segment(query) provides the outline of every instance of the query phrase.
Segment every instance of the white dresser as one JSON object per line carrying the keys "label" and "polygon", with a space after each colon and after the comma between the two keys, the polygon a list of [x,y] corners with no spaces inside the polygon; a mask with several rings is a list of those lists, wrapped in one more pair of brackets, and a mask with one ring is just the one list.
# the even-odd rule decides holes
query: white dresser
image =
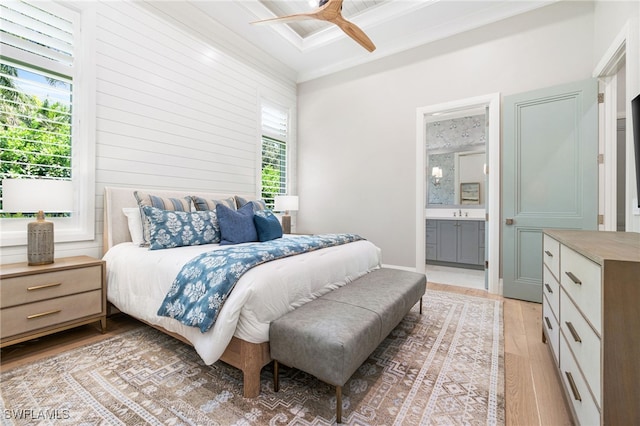
{"label": "white dresser", "polygon": [[543,341],[547,342],[554,358],[576,423],[584,425],[640,425],[640,234],[634,233],[563,230],[545,230],[543,237],[543,304],[542,315]]}

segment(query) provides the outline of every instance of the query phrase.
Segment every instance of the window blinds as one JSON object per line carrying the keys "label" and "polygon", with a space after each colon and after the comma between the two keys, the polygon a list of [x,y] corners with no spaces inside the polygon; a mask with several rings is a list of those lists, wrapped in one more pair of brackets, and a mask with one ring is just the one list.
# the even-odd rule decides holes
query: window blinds
{"label": "window blinds", "polygon": [[261,183],[262,191],[262,197],[266,202],[268,207],[273,208],[274,196],[287,193],[287,151],[288,129],[288,111],[270,104],[262,104],[262,178]]}
{"label": "window blinds", "polygon": [[52,2],[29,2],[9,0],[0,3],[0,47],[2,54],[0,61],[0,84],[2,116],[0,120],[0,136],[3,148],[0,160],[1,178],[15,178],[34,177],[58,179],[71,179],[72,109],[72,79],[74,64],[74,34],[78,34],[79,14]]}

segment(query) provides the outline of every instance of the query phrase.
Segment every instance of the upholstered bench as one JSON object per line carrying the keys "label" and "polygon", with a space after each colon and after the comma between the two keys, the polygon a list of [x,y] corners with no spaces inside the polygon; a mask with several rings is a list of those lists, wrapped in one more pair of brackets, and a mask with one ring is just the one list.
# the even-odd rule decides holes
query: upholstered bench
{"label": "upholstered bench", "polygon": [[274,365],[274,390],[278,392],[278,363],[304,371],[329,384],[336,386],[336,421],[341,424],[342,404],[342,387],[359,367],[399,323],[419,300],[422,314],[422,298],[426,289],[426,278],[424,274],[385,268],[371,272],[288,313],[270,324],[270,350]]}

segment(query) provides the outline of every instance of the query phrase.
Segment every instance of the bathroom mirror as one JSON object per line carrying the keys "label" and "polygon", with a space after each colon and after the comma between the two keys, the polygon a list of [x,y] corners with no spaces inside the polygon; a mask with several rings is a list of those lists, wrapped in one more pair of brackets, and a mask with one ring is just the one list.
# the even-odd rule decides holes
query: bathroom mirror
{"label": "bathroom mirror", "polygon": [[485,176],[484,169],[486,161],[485,151],[468,147],[459,147],[458,150],[445,150],[430,153],[427,157],[427,207],[450,207],[463,206],[467,208],[483,208],[485,203]]}
{"label": "bathroom mirror", "polygon": [[487,130],[486,111],[482,109],[472,109],[452,112],[448,114],[434,116],[426,124],[426,140],[427,168],[426,172],[427,182],[427,208],[451,207],[478,208],[484,208],[486,195],[485,180]]}

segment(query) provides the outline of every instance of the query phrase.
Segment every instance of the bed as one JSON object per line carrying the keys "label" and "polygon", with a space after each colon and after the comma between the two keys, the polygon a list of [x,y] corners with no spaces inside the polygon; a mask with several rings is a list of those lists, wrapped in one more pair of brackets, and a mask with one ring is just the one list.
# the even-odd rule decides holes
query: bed
{"label": "bed", "polygon": [[[270,322],[305,303],[344,285],[381,266],[381,250],[370,242],[362,240],[284,258],[257,265],[242,275],[219,312],[217,319],[211,328],[204,333],[198,328],[185,325],[172,318],[157,315],[158,309],[183,265],[200,254],[229,247],[218,244],[209,244],[154,250],[133,243],[131,234],[138,225],[131,223],[124,212],[128,208],[129,217],[138,204],[133,188],[106,187],[104,195],[104,257],[107,267],[107,299],[115,308],[192,346],[207,365],[220,360],[242,370],[244,397],[256,397],[260,391],[260,370],[270,362],[268,335]],[[141,189],[140,191],[168,198],[191,196],[220,200],[238,195],[248,200],[256,199],[246,194],[218,194],[214,193]],[[282,238],[300,238],[294,235],[286,235]]]}

